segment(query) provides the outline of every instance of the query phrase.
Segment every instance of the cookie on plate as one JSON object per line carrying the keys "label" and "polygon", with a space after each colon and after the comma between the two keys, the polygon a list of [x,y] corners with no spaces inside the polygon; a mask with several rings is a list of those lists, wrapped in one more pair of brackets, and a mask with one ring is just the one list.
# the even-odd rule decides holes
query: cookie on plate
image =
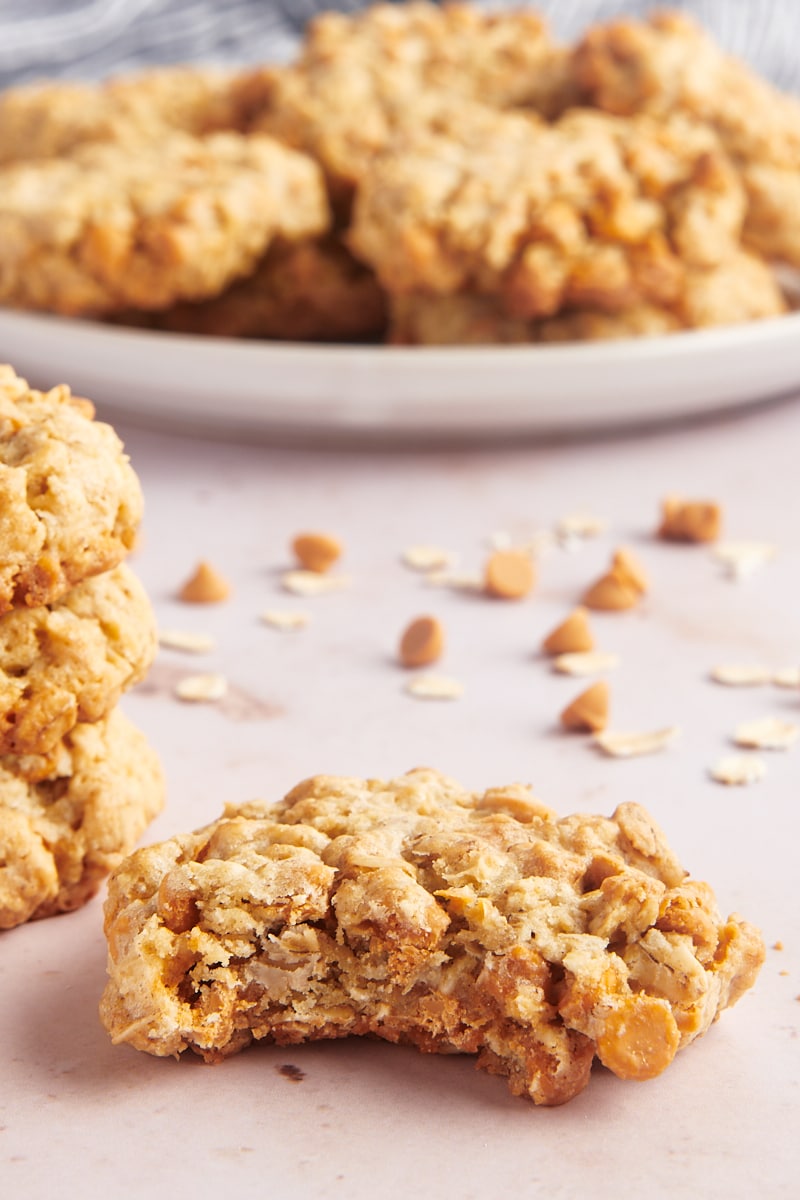
{"label": "cookie on plate", "polygon": [[76,723],[98,721],[116,704],[124,690],[143,678],[157,651],[155,618],[145,589],[124,562],[111,571],[92,577],[75,586],[53,605],[13,609],[0,619],[0,754],[31,755],[46,754]]}
{"label": "cookie on plate", "polygon": [[237,100],[238,72],[210,67],[179,65],[121,75],[97,84],[69,81],[50,81],[9,88],[0,94],[0,164],[52,158],[70,154],[83,145],[96,142],[135,146],[162,137],[173,129],[200,136],[219,130],[237,129],[241,119]]}
{"label": "cookie on plate", "polygon": [[116,432],[109,425],[93,419],[94,410],[89,401],[73,396],[66,385],[44,392],[32,389],[8,366],[0,365],[0,615],[13,607],[53,603],[77,582],[116,566],[132,549],[143,508],[140,484]]}
{"label": "cookie on plate", "polygon": [[9,929],[28,920],[77,909],[94,894],[105,877],[133,847],[164,804],[164,782],[158,758],[143,735],[118,709],[94,725],[77,724],[58,744],[49,763],[34,771],[31,765],[9,757],[0,758],[0,929]]}
{"label": "cookie on plate", "polygon": [[251,128],[260,129],[313,155],[323,166],[333,197],[344,207],[375,153],[383,149],[399,127],[418,129],[442,119],[442,112],[464,125],[471,120],[473,103],[500,108],[523,106],[549,117],[561,112],[574,97],[568,51],[555,44],[540,15],[525,10],[487,14],[463,4],[414,3],[401,5],[376,4],[354,14],[326,13],[310,23],[297,60],[288,66],[254,71],[241,82],[242,106],[251,108]]}
{"label": "cookie on plate", "polygon": [[130,307],[156,311],[182,300],[200,300],[218,293],[236,278],[250,273],[276,235],[291,240],[319,235],[329,228],[329,212],[320,170],[313,161],[265,136],[220,132],[201,139],[177,132],[137,146],[93,143],[78,148],[72,156],[9,166],[0,170],[0,303],[21,308],[52,311],[67,315],[98,315]]}
{"label": "cookie on plate", "polygon": [[138,851],[121,864],[110,880],[105,916],[110,976],[101,1004],[101,1016],[114,1041],[159,1055],[178,1055],[188,1047],[208,1061],[219,1060],[262,1038],[283,1044],[362,1033],[416,1045],[423,1051],[476,1053],[478,1066],[507,1077],[511,1090],[542,1104],[561,1104],[583,1090],[595,1056],[622,1079],[655,1077],[753,983],[765,953],[759,932],[736,915],[722,921],[710,886],[688,877],[651,818],[638,804],[621,804],[611,818],[581,815],[560,819],[519,785],[472,794],[434,770],[417,770],[389,782],[322,776],[301,783],[277,805],[258,802],[227,808],[222,818],[203,829]]}
{"label": "cookie on plate", "polygon": [[217,297],[195,304],[185,304],[154,314],[123,314],[120,320],[173,332],[219,336],[326,342],[349,341],[376,341],[386,328],[386,300],[373,272],[355,259],[340,239],[331,236],[325,239],[294,242],[276,241],[249,277],[238,281]]}

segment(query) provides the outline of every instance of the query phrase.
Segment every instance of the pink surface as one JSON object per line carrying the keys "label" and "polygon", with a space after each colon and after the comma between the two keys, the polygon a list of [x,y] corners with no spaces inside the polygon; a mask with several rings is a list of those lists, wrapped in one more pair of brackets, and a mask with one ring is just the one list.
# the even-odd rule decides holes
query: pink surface
{"label": "pink surface", "polygon": [[[109,1043],[95,1012],[105,976],[100,896],[81,912],[0,934],[0,1180],[7,1196],[210,1196],[240,1188],[276,1198],[494,1196],[673,1196],[687,1188],[704,1197],[796,1196],[798,1082],[800,1075],[800,907],[797,902],[800,748],[767,754],[768,776],[752,788],[725,789],[708,778],[738,722],[770,714],[800,722],[800,693],[772,688],[728,690],[708,682],[708,670],[720,662],[760,662],[775,669],[800,663],[798,492],[799,404],[787,402],[733,418],[636,437],[481,452],[308,452],[219,444],[122,429],[148,499],[143,544],[133,564],[149,590],[161,625],[212,633],[218,648],[203,658],[162,650],[149,680],[123,703],[163,756],[169,787],[168,807],[146,836],[151,841],[214,819],[225,802],[278,797],[299,779],[316,772],[388,776],[420,764],[436,766],[475,788],[522,779],[556,810],[610,812],[621,800],[640,800],[654,813],[686,867],[714,885],[723,912],[737,910],[764,929],[768,958],[755,989],[659,1078],[646,1084],[624,1083],[598,1069],[585,1093],[562,1109],[544,1110],[509,1095],[503,1081],[475,1072],[469,1059],[435,1058],[371,1042],[253,1049],[217,1067],[152,1058]],[[639,612],[593,618],[600,646],[622,660],[611,681],[614,726],[638,729],[680,724],[680,742],[661,755],[629,762],[605,760],[583,739],[560,734],[556,715],[584,682],[554,675],[537,648],[622,541],[634,547],[652,575],[653,590]],[[480,568],[493,530],[522,539],[580,508],[608,518],[609,532],[571,552],[558,548],[542,560],[536,594],[515,605],[433,588],[399,562],[404,547],[425,541],[460,552],[463,568]],[[745,582],[726,579],[705,548],[668,546],[652,539],[660,496],[671,491],[720,500],[726,509],[726,537],[771,540],[780,548],[776,560]],[[428,611],[440,616],[449,635],[446,656],[436,669],[464,683],[463,699],[447,703],[412,699],[393,655],[407,620]],[[345,541],[350,590],[316,598],[289,597],[279,586],[292,535],[304,528],[330,529]],[[174,601],[174,591],[201,557],[211,560],[235,585],[225,605],[191,608]],[[221,705],[190,706],[173,699],[175,679],[202,669],[226,674],[232,693]],[[305,631],[281,634],[258,621],[266,608],[305,609],[313,615]]]}

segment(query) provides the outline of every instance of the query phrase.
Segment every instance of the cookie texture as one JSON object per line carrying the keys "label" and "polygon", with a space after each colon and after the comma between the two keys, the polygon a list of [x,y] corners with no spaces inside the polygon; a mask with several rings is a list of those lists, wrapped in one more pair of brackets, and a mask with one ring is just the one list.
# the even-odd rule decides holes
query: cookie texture
{"label": "cookie texture", "polygon": [[144,737],[118,709],[105,720],[92,725],[78,724],[58,744],[49,761],[40,760],[37,766],[7,757],[0,758],[0,929],[9,929],[28,920],[77,909],[96,892],[102,880],[132,848],[164,803],[164,783],[158,758]]}
{"label": "cookie texture", "polygon": [[216,294],[238,277],[250,273],[274,237],[297,238],[322,234],[330,222],[320,169],[310,159],[264,136],[245,137],[233,132],[216,133],[202,139],[176,132],[140,145],[90,143],[77,149],[72,156],[9,166],[0,171],[0,304],[75,315],[114,312],[129,306],[153,311],[181,300],[198,300]]}
{"label": "cookie texture", "polygon": [[743,64],[725,53],[691,18],[676,12],[657,12],[644,21],[621,20],[590,29],[573,53],[574,79],[585,101],[603,110],[625,116],[643,113],[665,116],[681,112],[701,121],[716,132],[725,150],[741,172],[748,198],[745,234],[751,244],[766,255],[800,266],[800,237],[797,230],[797,204],[800,199],[800,100],[782,93]]}
{"label": "cookie texture", "polygon": [[65,385],[45,393],[31,389],[9,366],[0,365],[0,615],[13,607],[52,603],[79,581],[116,566],[132,549],[143,506],[141,487],[116,432],[108,425],[93,419],[93,407],[88,401],[73,396]]}
{"label": "cookie texture", "polygon": [[109,946],[109,976],[100,1015],[113,1039],[157,1055],[177,1055],[188,1048],[213,1063],[261,1038],[284,1044],[363,1033],[414,1045],[425,1051],[475,1053],[478,1066],[507,1078],[511,1090],[546,1105],[563,1103],[584,1089],[595,1057],[623,1079],[647,1079],[659,1073],[753,983],[765,953],[759,932],[736,915],[722,921],[710,886],[687,876],[652,819],[636,804],[621,804],[611,818],[581,815],[559,818],[519,785],[472,794],[434,770],[419,770],[389,782],[322,776],[303,782],[276,805],[256,802],[228,809],[220,820],[197,832],[142,849],[122,863],[110,880],[104,920]]}
{"label": "cookie texture", "polygon": [[0,621],[0,754],[32,755],[45,754],[77,723],[98,721],[116,704],[122,692],[143,678],[157,651],[155,618],[144,588],[125,563],[76,585],[54,604],[11,610]]}
{"label": "cookie texture", "polygon": [[172,129],[198,136],[221,130],[236,130],[242,120],[237,99],[238,72],[186,65],[153,69],[115,77],[99,84],[59,81],[13,87],[0,94],[0,165],[69,155],[81,146],[91,143],[142,145],[164,136]]}
{"label": "cookie texture", "polygon": [[471,102],[498,108],[525,107],[551,117],[564,109],[572,98],[573,86],[567,51],[556,45],[540,15],[523,9],[492,15],[463,4],[412,3],[400,5],[378,4],[352,15],[325,13],[310,23],[298,57],[289,67],[257,70],[241,86],[251,112],[250,127],[263,130],[308,152],[322,164],[334,196],[347,197],[367,169],[373,155],[390,141],[399,127],[422,128],[442,109],[468,122]]}
{"label": "cookie texture", "polygon": [[[645,117],[628,120],[576,109],[550,127],[537,127],[518,115],[486,112],[457,137],[429,133],[397,142],[376,161],[358,191],[349,241],[356,253],[373,266],[381,283],[393,297],[409,293],[494,296],[510,317],[529,320],[587,308],[616,314],[645,304],[673,311],[691,322],[692,293],[703,286],[706,275],[734,262],[743,269],[742,230],[746,206],[743,186],[712,131],[681,117],[661,122]],[[785,306],[776,284],[766,284],[772,311],[782,312]]]}
{"label": "cookie texture", "polygon": [[[338,237],[274,243],[251,275],[239,281],[218,296],[204,302],[179,305],[158,314],[152,314],[147,326],[173,332],[218,336],[328,342],[345,341],[375,341],[383,335],[387,320],[385,297],[372,271],[355,259]],[[136,314],[127,313],[121,318],[128,323],[137,323]]]}

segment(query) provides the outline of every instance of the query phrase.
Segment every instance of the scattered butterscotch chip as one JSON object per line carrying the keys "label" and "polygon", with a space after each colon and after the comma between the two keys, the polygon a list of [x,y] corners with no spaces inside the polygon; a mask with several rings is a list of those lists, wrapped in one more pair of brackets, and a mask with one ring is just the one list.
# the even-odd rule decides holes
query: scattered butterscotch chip
{"label": "scattered butterscotch chip", "polygon": [[800,688],[800,667],[783,668],[773,674],[772,679],[772,683],[778,687],[791,689]]}
{"label": "scattered butterscotch chip", "polygon": [[619,578],[615,572],[611,571],[602,576],[586,590],[583,596],[583,603],[590,609],[606,611],[623,611],[636,606],[640,599],[640,592]]}
{"label": "scattered butterscotch chip", "polygon": [[329,593],[347,589],[351,583],[350,577],[342,574],[326,575],[310,570],[292,570],[283,574],[281,582],[284,589],[294,594],[308,596]]}
{"label": "scattered butterscotch chip", "polygon": [[560,673],[575,676],[588,676],[602,673],[615,669],[619,663],[619,658],[615,654],[596,651],[587,651],[564,654],[557,656],[553,663],[554,669]]}
{"label": "scattered butterscotch chip", "polygon": [[164,647],[189,653],[203,654],[211,652],[215,646],[215,641],[210,635],[174,629],[161,629],[158,634],[159,644]]}
{"label": "scattered butterscotch chip", "polygon": [[204,560],[198,564],[195,571],[183,585],[178,594],[181,600],[188,603],[218,603],[227,599],[231,591],[230,584],[211,564]]}
{"label": "scattered butterscotch chip", "polygon": [[777,940],[772,946],[772,949],[778,951],[784,951],[784,945],[781,940]]}
{"label": "scattered butterscotch chip", "polygon": [[609,704],[609,689],[606,682],[600,681],[593,684],[573,700],[562,712],[560,718],[562,725],[568,729],[578,731],[599,732],[605,728],[608,720]]}
{"label": "scattered butterscotch chip", "polygon": [[649,589],[649,579],[641,563],[635,554],[628,547],[620,547],[613,553],[611,572],[622,582],[640,594],[645,594]]}
{"label": "scattered butterscotch chip", "polygon": [[417,676],[406,684],[406,690],[416,697],[425,699],[446,700],[458,699],[463,695],[464,687],[459,681],[448,677],[431,675]]}
{"label": "scattered butterscotch chip", "polygon": [[712,501],[686,500],[677,496],[667,496],[662,502],[662,517],[657,536],[665,540],[704,543],[716,541],[720,535],[722,526],[722,511],[720,505]]}
{"label": "scattered butterscotch chip", "polygon": [[412,621],[405,629],[400,640],[398,655],[402,665],[411,668],[429,665],[438,660],[443,653],[445,639],[443,625],[433,616],[422,616]]}
{"label": "scattered butterscotch chip", "polygon": [[594,639],[589,625],[587,609],[579,606],[542,641],[542,648],[547,654],[557,655],[586,652],[594,649]]}
{"label": "scattered butterscotch chip", "polygon": [[738,745],[756,749],[787,749],[794,744],[800,733],[800,729],[796,724],[773,717],[767,717],[741,724],[735,730],[734,740]]}
{"label": "scattered butterscotch chip", "polygon": [[325,573],[341,557],[343,550],[341,542],[333,535],[321,532],[305,532],[297,535],[292,542],[292,550],[301,566],[306,570],[318,573]]}
{"label": "scattered butterscotch chip", "polygon": [[765,761],[754,755],[727,755],[720,759],[711,770],[711,777],[717,782],[730,786],[744,786],[760,781],[766,775],[767,769]]}
{"label": "scattered butterscotch chip", "polygon": [[420,544],[408,546],[403,552],[402,559],[405,565],[416,571],[427,572],[454,566],[458,559],[458,554],[434,545]]}
{"label": "scattered butterscotch chip", "polygon": [[278,610],[271,609],[263,611],[261,617],[262,622],[274,628],[284,631],[296,631],[306,627],[311,619],[310,614],[304,611],[296,610]]}
{"label": "scattered butterscotch chip", "polygon": [[521,599],[529,594],[535,584],[535,569],[530,556],[526,553],[514,549],[494,551],[490,556],[486,564],[484,576],[484,587],[487,594],[496,598],[512,600]]}
{"label": "scattered butterscotch chip", "polygon": [[709,675],[714,682],[731,687],[744,687],[761,686],[770,682],[773,677],[772,672],[768,669],[756,664],[723,664],[713,667]]}
{"label": "scattered butterscotch chip", "polygon": [[714,546],[711,552],[714,558],[720,563],[727,574],[734,579],[739,580],[749,577],[764,566],[776,556],[777,548],[774,544],[762,541],[730,541]]}
{"label": "scattered butterscotch chip", "polygon": [[225,677],[219,674],[210,673],[187,676],[178,682],[175,688],[175,694],[179,699],[189,702],[210,702],[220,700],[226,695],[228,686]]}
{"label": "scattered butterscotch chip", "polygon": [[624,758],[638,757],[658,752],[667,747],[679,737],[679,729],[675,727],[669,727],[650,732],[627,732],[605,731],[595,735],[594,741],[603,752],[611,757]]}

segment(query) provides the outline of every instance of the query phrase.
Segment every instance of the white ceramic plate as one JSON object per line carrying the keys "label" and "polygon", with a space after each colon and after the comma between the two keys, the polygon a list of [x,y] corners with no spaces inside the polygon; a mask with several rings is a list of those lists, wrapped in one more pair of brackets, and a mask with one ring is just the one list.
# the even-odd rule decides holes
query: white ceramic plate
{"label": "white ceramic plate", "polygon": [[526,433],[558,433],[637,425],[745,405],[800,390],[800,313],[734,327],[633,340],[538,347],[435,348],[311,345],[238,341],[117,328],[78,320],[0,311],[0,356],[38,388],[64,382],[95,401],[105,417],[204,432],[257,435],[503,437]]}

